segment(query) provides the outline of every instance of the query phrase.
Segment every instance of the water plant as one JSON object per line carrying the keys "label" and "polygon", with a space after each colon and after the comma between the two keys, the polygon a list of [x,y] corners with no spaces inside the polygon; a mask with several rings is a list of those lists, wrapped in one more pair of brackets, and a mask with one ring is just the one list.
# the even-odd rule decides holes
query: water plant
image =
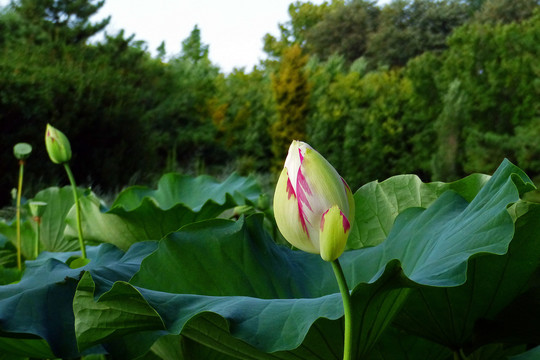
{"label": "water plant", "polygon": [[19,161],[19,172],[17,192],[16,201],[16,231],[17,237],[17,266],[20,271],[22,269],[21,252],[22,245],[21,242],[21,201],[25,161],[30,155],[32,151],[32,146],[27,143],[18,143],[14,146],[13,151],[15,156]]}
{"label": "water plant", "polygon": [[63,165],[69,179],[72,189],[76,212],[76,220],[79,245],[81,252],[81,258],[73,260],[72,265],[74,267],[80,267],[88,262],[82,227],[81,212],[78,192],[74,176],[69,165],[72,155],[70,143],[66,135],[49,124],[47,124],[45,136],[45,143],[48,154],[52,162],[54,163]]}

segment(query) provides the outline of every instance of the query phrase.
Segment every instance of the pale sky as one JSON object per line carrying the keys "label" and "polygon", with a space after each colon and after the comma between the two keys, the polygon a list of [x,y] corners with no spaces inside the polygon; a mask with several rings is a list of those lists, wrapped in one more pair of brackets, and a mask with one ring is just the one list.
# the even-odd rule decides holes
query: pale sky
{"label": "pale sky", "polygon": [[[181,49],[181,42],[189,36],[195,25],[199,26],[203,43],[209,45],[209,55],[212,62],[217,65],[225,72],[229,72],[235,67],[245,67],[248,72],[264,58],[263,45],[263,38],[266,33],[278,34],[278,24],[289,20],[287,9],[292,0],[106,0],[105,4],[96,18],[111,15],[111,22],[106,31],[113,34],[123,28],[127,35],[135,33],[135,38],[147,42],[149,51],[154,52],[161,42],[165,41],[168,55],[177,54]],[[312,3],[321,4],[323,0],[316,0]]]}
{"label": "pale sky", "polygon": [[[157,47],[165,40],[167,55],[175,55],[179,53],[182,40],[188,37],[195,25],[199,26],[203,43],[209,45],[209,54],[211,61],[226,73],[237,67],[245,67],[248,72],[266,57],[262,49],[264,35],[268,33],[279,36],[278,24],[289,20],[288,7],[294,0],[106,0],[104,6],[91,21],[97,21],[111,14],[111,21],[106,30],[108,34],[114,35],[123,28],[127,37],[135,33],[135,40],[145,40],[149,50],[154,54]],[[0,0],[0,5],[5,6],[10,0]],[[315,4],[321,4],[325,0],[310,0]]]}

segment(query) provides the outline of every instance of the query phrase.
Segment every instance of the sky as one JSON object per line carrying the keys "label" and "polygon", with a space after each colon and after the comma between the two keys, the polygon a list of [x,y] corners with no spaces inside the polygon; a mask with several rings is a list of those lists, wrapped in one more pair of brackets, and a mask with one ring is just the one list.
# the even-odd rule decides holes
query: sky
{"label": "sky", "polygon": [[[135,40],[144,40],[150,52],[154,54],[161,42],[165,41],[167,55],[177,55],[181,49],[181,42],[189,36],[196,24],[201,32],[202,43],[209,45],[209,56],[212,63],[220,67],[225,74],[236,68],[244,67],[246,71],[251,71],[252,67],[267,57],[262,49],[264,34],[269,33],[275,36],[279,35],[278,24],[289,20],[288,7],[294,0],[107,0],[96,16],[92,17],[90,21],[97,21],[110,15],[112,20],[106,30],[107,34],[114,35],[124,28],[126,37],[135,34]],[[0,5],[5,6],[10,0],[0,0]],[[325,0],[310,0],[315,4],[321,4]]]}
{"label": "sky", "polygon": [[[107,31],[113,34],[123,28],[128,36],[135,33],[135,39],[147,41],[148,50],[154,53],[161,42],[165,41],[167,54],[174,55],[180,53],[182,40],[188,37],[196,24],[201,32],[202,43],[209,45],[209,56],[211,61],[225,72],[229,72],[235,67],[245,67],[248,72],[265,57],[263,50],[263,38],[266,33],[279,34],[278,24],[288,21],[288,7],[292,0],[106,0],[105,4],[96,17],[111,15],[111,22]],[[312,3],[321,4],[322,0],[316,0]]]}

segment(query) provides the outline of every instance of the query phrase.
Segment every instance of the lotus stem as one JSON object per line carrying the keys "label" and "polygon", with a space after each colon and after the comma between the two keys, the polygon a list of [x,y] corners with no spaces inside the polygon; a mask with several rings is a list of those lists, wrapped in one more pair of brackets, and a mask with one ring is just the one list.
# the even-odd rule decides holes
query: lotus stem
{"label": "lotus stem", "polygon": [[37,216],[34,219],[36,223],[36,230],[34,248],[34,258],[37,258],[39,254],[40,233],[41,218]]}
{"label": "lotus stem", "polygon": [[352,320],[351,297],[344,273],[340,264],[339,259],[337,259],[331,262],[341,294],[343,303],[344,311],[344,325],[345,329],[344,334],[344,349],[343,360],[352,360]]}
{"label": "lotus stem", "polygon": [[18,270],[22,270],[21,248],[22,244],[21,237],[21,199],[23,179],[24,170],[24,166],[25,160],[19,160],[19,174],[17,194],[16,205],[16,227],[17,249],[17,266]]}
{"label": "lotus stem", "polygon": [[81,214],[79,198],[77,193],[77,189],[74,177],[71,171],[69,164],[67,163],[63,163],[70,181],[73,193],[74,201],[76,209],[76,217],[77,229],[79,244],[81,251],[81,257],[84,259],[87,259],[85,246],[83,238],[82,224],[81,219]]}

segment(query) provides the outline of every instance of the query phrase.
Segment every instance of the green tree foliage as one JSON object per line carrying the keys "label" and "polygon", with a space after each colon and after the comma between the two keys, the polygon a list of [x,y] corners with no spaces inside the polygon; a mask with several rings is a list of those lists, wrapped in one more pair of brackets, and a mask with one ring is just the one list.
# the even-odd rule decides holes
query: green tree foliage
{"label": "green tree foliage", "polygon": [[406,106],[412,91],[410,81],[399,71],[379,71],[366,74],[359,83],[359,91],[360,97],[356,102],[361,106],[354,110],[353,118],[346,124],[343,156],[347,165],[342,173],[351,183],[353,187],[375,179],[383,179],[399,173],[410,173],[414,165],[410,156],[410,141],[411,137],[402,121]]}
{"label": "green tree foliage", "polygon": [[308,67],[312,88],[312,93],[310,99],[310,113],[307,124],[307,136],[309,143],[327,158],[341,173],[347,165],[343,156],[343,146],[345,139],[345,126],[354,118],[358,105],[357,100],[359,96],[359,82],[363,73],[355,72],[348,74],[345,59],[341,56],[333,55],[325,62],[311,60]]}
{"label": "green tree foliage", "polygon": [[411,151],[412,131],[403,121],[412,93],[411,81],[399,71],[364,72],[365,66],[360,59],[348,69],[342,57],[332,56],[328,61],[320,63],[311,62],[309,68],[313,86],[312,90],[311,109],[307,128],[309,142],[328,158],[354,189],[367,181],[379,178],[383,179],[398,172],[410,172],[415,169]]}
{"label": "green tree foliage", "polygon": [[[116,36],[108,36],[102,44],[88,46],[83,40],[103,25],[88,24],[91,10],[97,11],[100,6],[90,6],[88,2],[78,2],[83,9],[66,8],[70,21],[58,21],[54,24],[60,37],[43,36],[54,18],[64,19],[55,11],[68,3],[22,2],[14,4],[0,16],[0,24],[7,24],[20,31],[3,37],[0,54],[0,121],[3,126],[0,140],[7,145],[22,141],[30,142],[36,151],[28,163],[28,183],[42,182],[52,183],[65,180],[60,168],[51,166],[43,146],[43,135],[46,124],[51,123],[69,136],[73,152],[72,168],[78,178],[89,184],[111,190],[125,184],[139,171],[151,172],[157,162],[153,155],[151,139],[148,135],[150,128],[141,115],[156,106],[157,85],[156,78],[161,78],[163,65],[158,61],[152,60],[138,42],[120,33]],[[8,174],[13,172],[11,153],[5,152],[0,163],[1,173]],[[0,181],[3,204],[13,185],[13,179],[6,175]],[[32,4],[37,8],[36,13],[47,17],[39,21],[37,16],[31,21],[28,14]],[[54,8],[49,11],[43,4],[48,4]]]}
{"label": "green tree foliage", "polygon": [[407,130],[409,137],[410,148],[408,154],[411,158],[411,171],[419,175],[427,181],[432,177],[432,158],[437,149],[435,122],[443,110],[443,104],[442,99],[446,90],[444,87],[440,88],[437,80],[442,64],[442,57],[431,52],[427,52],[419,56],[410,60],[404,70],[405,76],[411,80],[412,92],[408,102],[406,111],[403,115],[402,122]]}
{"label": "green tree foliage", "polygon": [[455,28],[463,24],[470,16],[469,7],[461,1],[455,0],[432,1],[428,0],[395,0],[383,8],[380,14],[377,31],[370,33],[367,52],[367,56],[375,64],[394,66],[404,66],[408,60],[427,51],[441,51],[446,49],[446,39]]}
{"label": "green tree foliage", "polygon": [[[295,2],[289,6],[290,21],[280,25],[279,37],[265,36],[265,48],[271,59],[249,73],[240,69],[226,75],[211,63],[198,26],[182,44],[182,52],[168,57],[163,45],[154,59],[147,51],[144,43],[121,32],[96,44],[88,44],[88,38],[103,29],[108,19],[93,24],[90,17],[104,4],[98,0],[18,0],[0,11],[0,121],[3,126],[0,141],[7,145],[25,141],[34,145],[35,153],[29,160],[27,180],[51,183],[65,179],[59,168],[51,166],[42,147],[44,126],[50,122],[69,136],[73,147],[75,176],[84,182],[112,190],[127,183],[137,173],[151,176],[164,170],[223,173],[233,166],[243,172],[281,169],[291,139],[306,140],[331,161],[354,189],[365,182],[401,173],[417,173],[425,180],[450,180],[470,172],[490,172],[507,156],[533,175],[540,174],[539,113],[540,12],[537,0],[440,0],[396,0],[381,8],[369,1]],[[0,172],[15,173],[16,163],[9,151],[0,157]],[[0,193],[6,198],[15,181],[7,176],[0,179]]]}
{"label": "green tree foliage", "polygon": [[[142,135],[148,133],[148,129],[139,116],[153,106],[152,89],[143,85],[153,74],[153,67],[161,66],[148,61],[144,51],[131,46],[130,41],[120,35],[108,40],[106,44],[95,47],[65,47],[61,56],[46,47],[9,47],[0,58],[0,120],[4,130],[0,136],[3,143],[7,144],[26,141],[34,145],[36,152],[28,164],[29,180],[63,178],[59,173],[60,169],[51,165],[42,146],[45,124],[50,123],[64,131],[70,138],[74,155],[72,167],[78,178],[108,188],[113,188],[129,181],[131,177],[142,168],[151,168],[154,160],[151,155],[149,138]],[[10,162],[3,160],[1,164],[3,174],[11,173]],[[2,189],[11,188],[8,177],[2,177]]]}
{"label": "green tree foliage", "polygon": [[[457,78],[461,83],[463,92],[467,94],[466,106],[471,123],[467,126],[464,172],[474,171],[489,172],[495,168],[497,162],[504,156],[516,161],[516,148],[510,139],[515,137],[517,128],[524,129],[535,123],[540,111],[538,100],[540,96],[538,84],[540,73],[538,68],[540,29],[540,11],[537,10],[534,16],[519,23],[501,24],[471,24],[463,27],[456,31],[449,41],[450,48],[446,56],[440,75],[440,83],[445,87]],[[533,173],[539,169],[530,169]],[[518,138],[516,144],[520,143]]]}
{"label": "green tree foliage", "polygon": [[462,92],[460,80],[455,79],[449,86],[448,91],[443,100],[443,108],[435,123],[435,129],[437,133],[437,143],[438,147],[437,151],[433,157],[433,177],[439,180],[446,181],[452,181],[457,180],[459,173],[459,165],[462,161],[462,151],[463,147],[462,140],[462,126],[468,122],[468,112],[466,108],[467,101],[466,94]]}
{"label": "green tree foliage", "polygon": [[78,44],[86,42],[90,37],[102,31],[110,22],[110,18],[106,18],[97,23],[91,23],[89,19],[92,16],[104,5],[105,1],[87,0],[19,0],[19,3],[14,3],[14,9],[21,17],[24,23],[46,35],[49,41],[58,44]]}
{"label": "green tree foliage", "polygon": [[268,171],[269,164],[268,160],[271,156],[271,143],[268,130],[270,125],[275,121],[275,105],[270,82],[269,72],[261,69],[255,69],[250,73],[246,73],[242,70],[235,70],[220,83],[218,97],[221,104],[215,108],[214,121],[218,127],[223,144],[228,151],[231,158],[237,159],[237,169],[242,173],[253,171]]}
{"label": "green tree foliage", "polygon": [[540,4],[538,0],[485,0],[477,12],[475,13],[474,20],[481,23],[488,23],[492,24],[501,23],[505,24],[517,21],[519,22],[532,16],[535,8],[538,8],[539,4]]}
{"label": "green tree foliage", "polygon": [[166,170],[175,170],[180,166],[192,167],[192,171],[201,172],[207,163],[223,161],[223,151],[215,146],[215,139],[217,130],[212,121],[213,110],[212,106],[215,102],[215,94],[217,90],[217,85],[216,81],[219,71],[210,61],[208,57],[208,46],[201,42],[200,31],[196,25],[189,37],[182,42],[182,52],[171,59],[164,68],[164,75],[161,79],[159,103],[145,115],[145,121],[151,125],[154,140],[159,156],[167,159]]}
{"label": "green tree foliage", "polygon": [[323,19],[325,15],[333,9],[344,5],[344,0],[333,0],[330,4],[326,1],[319,5],[316,5],[310,2],[305,2],[297,1],[290,4],[288,9],[290,20],[283,24],[278,25],[280,33],[279,39],[270,34],[264,35],[264,51],[272,58],[277,59],[281,57],[284,51],[295,43],[304,46],[306,41],[306,35],[308,31]]}
{"label": "green tree foliage", "polygon": [[285,51],[278,71],[272,77],[272,87],[277,107],[277,119],[271,126],[270,131],[270,135],[272,143],[272,152],[274,156],[274,166],[278,169],[282,167],[282,163],[286,156],[288,147],[292,140],[305,140],[306,128],[306,124],[309,108],[309,103],[310,87],[305,72],[305,68],[308,58],[302,51],[299,45],[295,44]]}
{"label": "green tree foliage", "polygon": [[339,6],[335,6],[323,16],[321,20],[307,30],[305,35],[306,43],[306,47],[310,53],[316,55],[322,59],[326,59],[331,55],[336,53],[342,55],[350,63],[365,54],[367,49],[369,35],[376,30],[378,23],[379,9],[372,1],[358,0],[354,0]]}
{"label": "green tree foliage", "polygon": [[189,37],[185,39],[182,43],[182,51],[179,59],[190,61],[194,63],[198,63],[202,61],[208,60],[209,46],[202,43],[200,30],[196,24]]}

